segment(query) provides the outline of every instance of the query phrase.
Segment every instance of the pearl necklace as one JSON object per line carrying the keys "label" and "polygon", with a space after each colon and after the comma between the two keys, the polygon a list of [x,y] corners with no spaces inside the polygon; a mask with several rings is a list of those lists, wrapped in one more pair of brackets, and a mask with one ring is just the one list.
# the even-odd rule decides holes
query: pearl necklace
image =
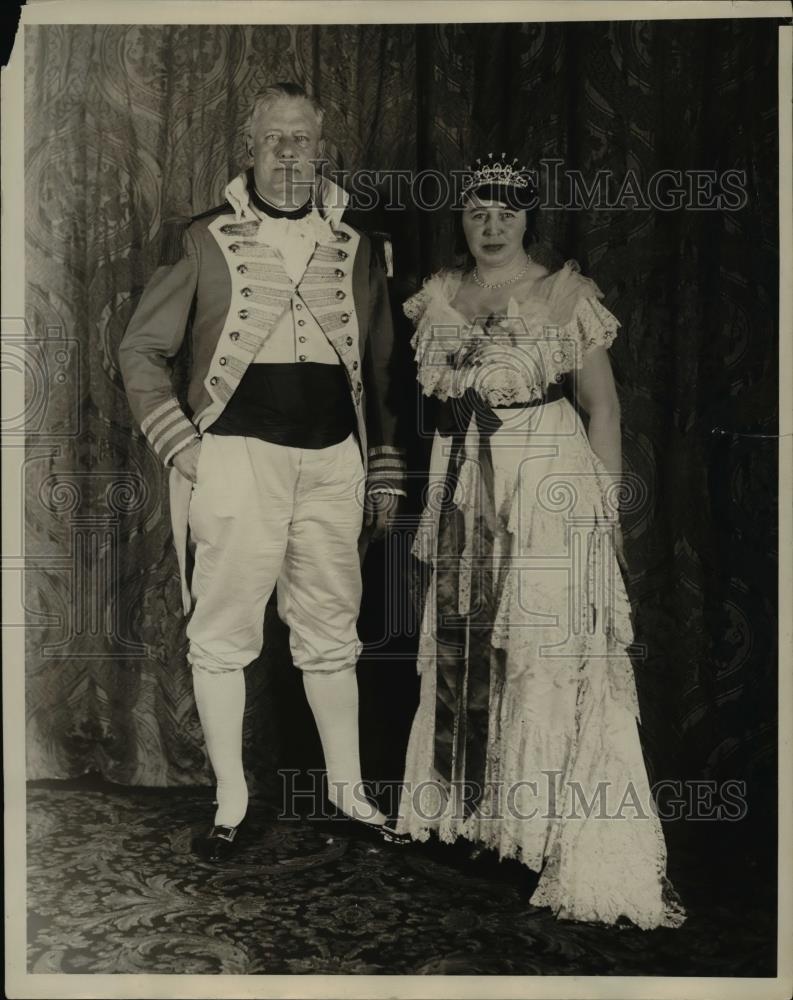
{"label": "pearl necklace", "polygon": [[510,278],[500,282],[488,282],[481,278],[479,274],[478,266],[474,266],[473,277],[476,283],[481,287],[491,289],[501,288],[511,284],[517,281],[527,273],[532,262],[532,258],[527,255],[527,261],[524,268],[516,274]]}

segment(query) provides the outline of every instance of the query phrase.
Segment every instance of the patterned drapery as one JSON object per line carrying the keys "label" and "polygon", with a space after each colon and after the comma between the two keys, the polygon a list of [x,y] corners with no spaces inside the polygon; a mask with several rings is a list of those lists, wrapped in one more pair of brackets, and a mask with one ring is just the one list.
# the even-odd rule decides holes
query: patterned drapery
{"label": "patterned drapery", "polygon": [[[573,257],[597,280],[624,329],[611,353],[622,399],[626,466],[644,485],[646,496],[626,524],[631,593],[646,658],[637,666],[645,743],[653,776],[743,777],[773,788],[776,687],[776,446],[772,440],[713,435],[712,427],[773,433],[776,427],[778,254],[776,25],[765,20],[556,24],[384,26],[43,26],[26,28],[26,291],[27,459],[22,473],[26,510],[27,703],[28,773],[31,778],[73,777],[93,769],[118,782],[154,785],[205,783],[209,778],[187,667],[175,556],[170,543],[166,475],[131,420],[117,366],[118,342],[157,260],[163,223],[220,203],[225,182],[246,163],[242,136],[249,101],[268,81],[300,81],[324,104],[332,169],[449,172],[491,149],[531,163],[553,158],[588,177],[608,169],[617,188],[629,169],[644,182],[657,170],[744,170],[748,202],[740,211],[547,210],[539,218],[540,239],[563,259]],[[249,668],[248,760],[265,779],[275,764],[322,762],[281,624],[268,612],[268,642],[260,660]],[[409,640],[397,637],[390,660],[378,646],[362,667],[362,739],[373,768],[395,778],[416,694]],[[408,205],[378,217],[377,227],[392,233],[397,270],[391,287],[395,308],[434,269],[452,258],[453,215]],[[362,631],[375,640],[394,590],[383,548],[371,553]],[[416,407],[412,368],[404,347],[406,420]],[[426,440],[416,436],[411,452],[417,472],[426,456]]]}

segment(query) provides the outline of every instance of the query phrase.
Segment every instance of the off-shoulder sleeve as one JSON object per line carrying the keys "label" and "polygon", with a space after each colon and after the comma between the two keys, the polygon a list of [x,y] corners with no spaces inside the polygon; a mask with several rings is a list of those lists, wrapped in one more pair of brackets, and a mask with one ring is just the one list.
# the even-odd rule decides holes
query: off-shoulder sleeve
{"label": "off-shoulder sleeve", "polygon": [[621,325],[615,316],[602,304],[603,292],[593,280],[581,274],[577,261],[568,261],[556,276],[552,297],[552,310],[559,325],[579,346],[582,360],[591,349],[600,346],[607,348],[611,346]]}
{"label": "off-shoulder sleeve", "polygon": [[427,288],[427,281],[424,286],[406,300],[402,305],[403,313],[409,319],[417,326],[426,309],[429,299],[429,292]]}
{"label": "off-shoulder sleeve", "polygon": [[458,322],[450,323],[443,304],[447,303],[445,283],[448,276],[446,271],[440,271],[428,278],[421,289],[403,303],[403,312],[415,324],[415,331],[410,341],[417,367],[417,378],[425,395],[435,395],[442,399],[461,394],[455,375],[453,360],[463,343],[463,332]]}
{"label": "off-shoulder sleeve", "polygon": [[577,329],[578,339],[582,349],[584,356],[594,347],[604,347],[608,349],[612,344],[621,325],[614,315],[607,309],[594,297],[581,298],[576,306],[574,318]]}

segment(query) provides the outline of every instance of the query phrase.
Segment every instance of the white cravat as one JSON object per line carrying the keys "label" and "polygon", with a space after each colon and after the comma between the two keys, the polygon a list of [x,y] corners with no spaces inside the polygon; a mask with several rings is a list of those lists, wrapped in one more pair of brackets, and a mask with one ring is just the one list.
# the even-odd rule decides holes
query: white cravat
{"label": "white cravat", "polygon": [[313,254],[319,240],[328,236],[329,226],[314,206],[307,215],[299,219],[275,218],[261,214],[259,227],[256,237],[257,241],[273,247],[279,252],[286,272],[295,284],[299,283]]}
{"label": "white cravat", "polygon": [[319,211],[316,202],[308,216],[298,220],[276,219],[267,216],[261,217],[252,208],[247,187],[246,171],[243,171],[226,186],[224,193],[235,213],[237,222],[255,218],[260,220],[258,239],[278,250],[282,258],[285,270],[296,284],[301,279],[318,242],[332,235],[331,218],[339,223],[348,199],[346,192],[325,178],[319,178],[316,195],[324,207]]}

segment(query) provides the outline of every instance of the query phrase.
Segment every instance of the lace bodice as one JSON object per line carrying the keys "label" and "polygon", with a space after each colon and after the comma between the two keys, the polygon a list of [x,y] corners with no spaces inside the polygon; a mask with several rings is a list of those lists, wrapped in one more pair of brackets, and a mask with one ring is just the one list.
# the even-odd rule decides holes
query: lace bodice
{"label": "lace bodice", "polygon": [[540,279],[522,298],[519,293],[509,299],[506,316],[468,319],[451,305],[463,279],[461,270],[441,270],[427,279],[422,288],[402,305],[404,313],[417,327],[411,342],[418,367],[418,379],[425,394],[444,399],[460,396],[471,387],[492,407],[532,401],[542,396],[548,384],[560,381],[566,372],[582,368],[586,355],[594,346],[610,347],[621,324],[599,301],[604,296],[594,281],[581,275],[575,262],[569,261],[559,270]]}

